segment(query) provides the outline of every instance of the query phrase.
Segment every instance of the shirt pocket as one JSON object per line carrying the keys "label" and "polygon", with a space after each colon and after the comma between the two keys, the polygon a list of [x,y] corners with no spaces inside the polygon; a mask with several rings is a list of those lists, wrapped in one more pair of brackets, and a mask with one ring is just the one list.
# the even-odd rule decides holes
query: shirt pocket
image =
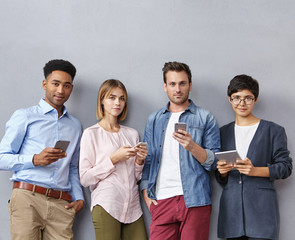
{"label": "shirt pocket", "polygon": [[192,137],[192,138],[197,144],[202,145],[202,140],[204,133],[204,128],[200,127],[201,126],[193,125],[189,124],[187,127],[187,131]]}

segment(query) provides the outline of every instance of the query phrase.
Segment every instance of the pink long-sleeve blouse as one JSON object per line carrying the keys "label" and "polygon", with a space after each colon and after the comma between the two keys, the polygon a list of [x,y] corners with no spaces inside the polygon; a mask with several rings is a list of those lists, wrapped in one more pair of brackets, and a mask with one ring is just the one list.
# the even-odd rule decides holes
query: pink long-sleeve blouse
{"label": "pink long-sleeve blouse", "polygon": [[138,186],[137,183],[141,178],[141,176],[143,165],[138,165],[135,161],[137,157],[132,157],[126,161],[117,163],[114,165],[110,159],[110,156],[122,146],[134,146],[139,140],[138,132],[134,129],[120,125],[120,131],[115,133],[104,130],[99,124],[96,124],[84,130],[81,141],[80,156],[80,163],[79,167],[81,184],[85,187],[89,186],[91,193],[91,211],[95,205],[99,205],[105,209],[112,217],[123,223],[131,223],[139,219],[142,214],[139,198]]}

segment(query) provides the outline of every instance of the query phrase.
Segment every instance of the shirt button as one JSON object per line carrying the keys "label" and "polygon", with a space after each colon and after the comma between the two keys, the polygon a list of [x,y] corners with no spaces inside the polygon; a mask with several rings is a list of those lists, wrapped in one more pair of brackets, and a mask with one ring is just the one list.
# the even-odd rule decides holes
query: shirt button
{"label": "shirt button", "polygon": [[241,184],[243,182],[241,180],[237,183]]}

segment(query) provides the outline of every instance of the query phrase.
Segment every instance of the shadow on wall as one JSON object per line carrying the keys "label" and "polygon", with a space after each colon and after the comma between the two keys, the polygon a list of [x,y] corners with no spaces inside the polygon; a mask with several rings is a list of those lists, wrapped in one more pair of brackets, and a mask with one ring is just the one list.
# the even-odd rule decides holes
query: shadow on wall
{"label": "shadow on wall", "polygon": [[[84,129],[96,123],[97,122],[96,115],[97,94],[100,84],[101,83],[95,84],[89,84],[89,82],[84,82],[80,79],[77,79],[75,86],[70,99],[68,100],[67,105],[70,113],[74,116],[78,118],[82,124],[83,128]],[[93,81],[91,82],[95,83],[98,81]]]}

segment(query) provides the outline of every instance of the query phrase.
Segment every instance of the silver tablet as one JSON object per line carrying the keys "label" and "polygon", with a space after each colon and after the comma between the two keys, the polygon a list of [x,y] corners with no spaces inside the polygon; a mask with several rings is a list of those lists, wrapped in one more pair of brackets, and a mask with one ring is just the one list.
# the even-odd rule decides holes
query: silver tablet
{"label": "silver tablet", "polygon": [[237,159],[241,159],[241,158],[236,150],[233,150],[229,151],[219,152],[215,153],[216,157],[220,160],[223,160],[227,162],[225,163],[235,163]]}

